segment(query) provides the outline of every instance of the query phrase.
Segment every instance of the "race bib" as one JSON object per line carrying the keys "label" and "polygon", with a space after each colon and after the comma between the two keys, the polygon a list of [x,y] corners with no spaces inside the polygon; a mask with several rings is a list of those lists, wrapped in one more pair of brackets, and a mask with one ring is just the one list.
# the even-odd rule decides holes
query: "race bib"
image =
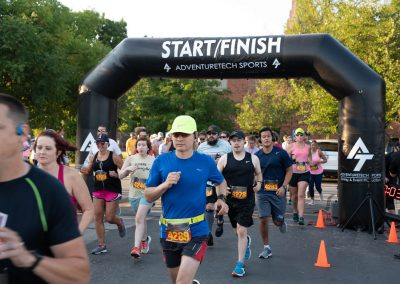
{"label": "race bib", "polygon": [[207,186],[206,189],[206,197],[209,197],[213,195],[213,191],[211,186]]}
{"label": "race bib", "polygon": [[265,180],[264,183],[264,190],[269,191],[277,191],[279,187],[278,186],[278,180]]}
{"label": "race bib", "polygon": [[171,242],[180,243],[186,243],[190,242],[191,238],[191,234],[190,227],[189,223],[185,223],[181,224],[167,224],[166,229],[166,240]]}
{"label": "race bib", "polygon": [[312,171],[318,170],[318,165],[310,165],[310,170],[314,170]]}
{"label": "race bib", "polygon": [[107,178],[107,172],[100,170],[99,170],[95,172],[95,177],[96,181],[105,181]]}
{"label": "race bib", "polygon": [[306,171],[306,166],[305,162],[296,162],[296,170],[301,171]]}
{"label": "race bib", "polygon": [[132,186],[135,188],[142,190],[146,189],[145,188],[146,179],[145,179],[134,177],[132,182]]}
{"label": "race bib", "polygon": [[247,197],[247,187],[239,186],[231,186],[231,192],[232,198],[239,199],[246,199]]}

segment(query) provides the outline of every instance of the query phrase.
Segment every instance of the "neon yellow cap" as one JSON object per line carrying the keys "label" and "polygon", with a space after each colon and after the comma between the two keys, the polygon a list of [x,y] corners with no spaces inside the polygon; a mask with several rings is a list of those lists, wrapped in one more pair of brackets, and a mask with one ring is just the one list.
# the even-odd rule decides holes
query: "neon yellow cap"
{"label": "neon yellow cap", "polygon": [[305,132],[302,128],[298,128],[295,130],[295,134],[299,133],[304,134],[305,134]]}
{"label": "neon yellow cap", "polygon": [[171,129],[169,132],[171,134],[180,132],[181,133],[191,134],[197,131],[197,127],[196,122],[191,116],[186,115],[183,115],[176,117],[173,122]]}

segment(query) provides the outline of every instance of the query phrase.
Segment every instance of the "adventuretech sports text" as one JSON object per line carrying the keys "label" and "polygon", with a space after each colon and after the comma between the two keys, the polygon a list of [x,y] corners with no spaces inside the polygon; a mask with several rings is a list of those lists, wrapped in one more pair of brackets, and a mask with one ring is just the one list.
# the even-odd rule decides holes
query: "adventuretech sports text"
{"label": "adventuretech sports text", "polygon": [[277,53],[277,54],[281,52],[281,37],[254,37],[250,38],[214,39],[199,39],[182,41],[184,40],[169,40],[162,42],[162,48],[163,50],[161,54],[162,58],[172,58],[195,57],[214,57],[225,56],[265,54]]}

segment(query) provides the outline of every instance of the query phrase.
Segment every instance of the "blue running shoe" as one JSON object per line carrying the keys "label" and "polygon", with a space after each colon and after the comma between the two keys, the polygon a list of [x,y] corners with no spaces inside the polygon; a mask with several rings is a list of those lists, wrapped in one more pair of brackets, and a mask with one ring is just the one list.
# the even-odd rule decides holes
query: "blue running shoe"
{"label": "blue running shoe", "polygon": [[251,238],[248,234],[247,237],[247,241],[248,239],[246,251],[244,259],[247,260],[249,260],[251,256]]}
{"label": "blue running shoe", "polygon": [[239,261],[238,261],[233,271],[232,272],[232,276],[237,277],[243,277],[245,274],[245,268],[244,263],[243,263]]}

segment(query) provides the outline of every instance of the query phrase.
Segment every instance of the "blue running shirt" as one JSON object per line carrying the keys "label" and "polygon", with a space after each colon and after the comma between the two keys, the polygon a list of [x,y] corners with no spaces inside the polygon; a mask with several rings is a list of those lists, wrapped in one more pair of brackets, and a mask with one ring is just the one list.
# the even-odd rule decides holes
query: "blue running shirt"
{"label": "blue running shirt", "polygon": [[[286,151],[278,147],[274,146],[270,153],[265,153],[262,148],[255,154],[259,159],[262,172],[263,176],[263,180],[279,180],[279,187],[283,184],[286,172],[286,169],[292,166],[292,160],[289,156]],[[260,190],[257,194],[272,194],[264,190]]]}
{"label": "blue running shirt", "polygon": [[[156,187],[165,181],[170,172],[182,172],[178,183],[167,190],[161,197],[163,214],[164,218],[169,219],[177,219],[194,217],[204,213],[206,204],[206,182],[209,180],[219,185],[224,179],[221,173],[219,172],[215,163],[209,156],[194,151],[192,157],[185,159],[181,159],[176,156],[175,150],[158,156],[151,169],[150,174],[146,183],[146,187]],[[191,225],[192,237],[200,236],[208,234],[208,225],[206,219],[204,221]],[[161,224],[160,233],[162,238],[166,238],[165,226]]]}

